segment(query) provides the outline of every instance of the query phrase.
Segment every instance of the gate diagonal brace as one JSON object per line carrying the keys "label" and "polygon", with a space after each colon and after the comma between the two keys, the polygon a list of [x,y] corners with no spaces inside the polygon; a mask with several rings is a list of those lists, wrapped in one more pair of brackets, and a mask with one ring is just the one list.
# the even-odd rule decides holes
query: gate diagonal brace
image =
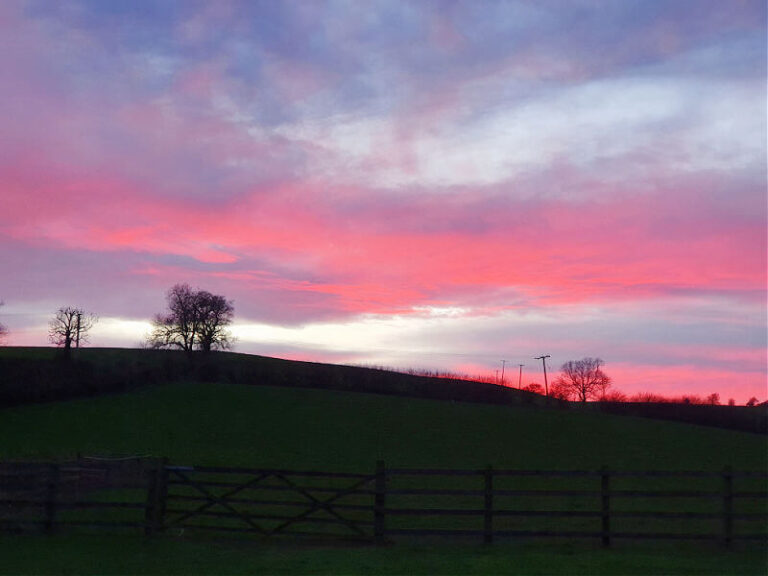
{"label": "gate diagonal brace", "polygon": [[241,485],[219,496],[213,494],[203,486],[191,479],[180,470],[172,469],[171,471],[179,477],[186,483],[193,487],[203,494],[209,501],[197,508],[186,513],[176,518],[167,525],[170,527],[179,524],[185,520],[200,514],[206,510],[218,504],[227,509],[262,534],[268,533],[247,515],[238,511],[225,500],[248,488],[257,484],[271,475],[270,473],[264,473]]}
{"label": "gate diagonal brace", "polygon": [[340,490],[335,494],[322,501],[306,490],[300,487],[281,474],[276,474],[276,477],[305,497],[312,503],[310,508],[273,529],[272,533],[280,532],[292,524],[296,523],[308,517],[318,510],[324,510],[335,517],[349,528],[363,536],[369,535],[352,521],[342,516],[332,508],[330,504],[334,501],[353,492],[360,487],[374,480],[374,476],[367,477],[344,489]]}

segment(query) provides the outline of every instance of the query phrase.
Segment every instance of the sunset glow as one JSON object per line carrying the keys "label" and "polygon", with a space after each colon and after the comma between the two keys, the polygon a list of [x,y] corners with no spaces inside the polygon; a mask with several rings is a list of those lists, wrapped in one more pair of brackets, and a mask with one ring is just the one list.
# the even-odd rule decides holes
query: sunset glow
{"label": "sunset glow", "polygon": [[514,384],[524,363],[523,383],[542,382],[540,355],[551,354],[549,369],[585,356],[601,357],[618,390],[673,395],[719,393],[723,400],[767,399],[766,2],[687,0],[632,2],[483,1],[429,2],[131,2],[76,0],[57,3],[11,0],[0,3],[0,285],[0,321],[9,328],[8,345],[47,345],[46,321],[60,305],[80,305],[100,316],[89,345],[133,347],[141,342],[169,287],[181,281],[231,298],[235,305],[236,351],[298,359],[494,375],[505,359]]}

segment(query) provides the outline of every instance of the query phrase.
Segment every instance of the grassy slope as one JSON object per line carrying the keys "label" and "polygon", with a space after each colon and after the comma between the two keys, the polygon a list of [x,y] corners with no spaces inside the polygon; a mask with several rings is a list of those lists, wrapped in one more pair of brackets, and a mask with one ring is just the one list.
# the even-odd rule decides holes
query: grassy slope
{"label": "grassy slope", "polygon": [[[171,384],[122,394],[0,410],[0,458],[67,457],[78,453],[166,455],[178,463],[370,470],[378,457],[395,466],[477,467],[492,463],[498,467],[545,468],[595,468],[605,464],[617,468],[718,469],[727,464],[742,469],[766,469],[767,438],[745,433],[596,413],[468,404],[318,390],[221,384]],[[673,544],[622,545],[613,550],[563,544],[504,543],[488,547],[448,544],[351,549],[268,546],[258,542],[224,538],[210,542],[169,538],[147,539],[109,535],[62,535],[57,538],[12,536],[0,539],[0,573],[108,574],[116,573],[453,574],[761,574],[767,567],[762,549],[730,550]]]}
{"label": "grassy slope", "polygon": [[190,357],[178,351],[161,350],[107,349],[86,349],[73,351],[73,363],[63,363],[61,352],[51,348],[0,348],[0,376],[8,375],[0,384],[0,406],[17,405],[43,400],[53,401],[133,389],[150,384],[186,381],[218,381],[230,383],[266,385],[380,393],[414,397],[468,401],[507,405],[513,404],[557,405],[561,402],[535,394],[485,383],[411,375],[392,371],[351,366],[296,361],[246,354],[219,352],[209,355],[196,354]]}
{"label": "grassy slope", "polygon": [[0,348],[0,407],[92,396],[125,391],[168,382],[220,382],[377,393],[391,395],[501,405],[568,407],[575,411],[596,411],[677,421],[768,434],[768,409],[739,406],[712,406],[647,403],[567,403],[511,388],[455,379],[433,378],[360,367],[292,361],[253,355],[222,352],[210,355],[195,355],[192,359],[177,351],[89,348],[73,352],[74,363],[62,363],[61,352],[53,348]]}
{"label": "grassy slope", "polygon": [[768,462],[767,438],[751,434],[628,417],[533,408],[478,405],[318,390],[197,383],[168,385],[144,389],[125,394],[0,410],[0,458],[64,457],[82,453],[164,455],[179,463],[293,467],[347,470],[370,470],[379,457],[394,466],[435,467],[479,467],[490,463],[498,467],[545,468],[595,468],[603,465],[627,469],[718,469],[728,464],[741,469],[765,469]]}

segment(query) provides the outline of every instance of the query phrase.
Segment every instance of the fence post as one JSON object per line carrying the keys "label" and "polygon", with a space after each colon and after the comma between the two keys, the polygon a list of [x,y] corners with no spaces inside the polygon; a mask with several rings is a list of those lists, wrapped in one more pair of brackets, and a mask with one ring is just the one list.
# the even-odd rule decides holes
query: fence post
{"label": "fence post", "polygon": [[733,536],[733,472],[731,466],[726,466],[723,470],[723,521],[724,543],[727,548],[732,544]]}
{"label": "fence post", "polygon": [[168,457],[162,457],[160,464],[160,478],[159,493],[159,504],[157,520],[157,530],[161,532],[164,528],[164,519],[167,505],[168,493],[168,478],[169,474],[168,469]]}
{"label": "fence post", "polygon": [[45,529],[46,533],[50,534],[54,532],[57,507],[57,497],[59,481],[60,468],[58,463],[52,463],[48,465],[48,470],[46,490],[45,513]]}
{"label": "fence post", "polygon": [[164,513],[167,494],[167,471],[166,469],[167,459],[165,458],[155,460],[154,466],[148,470],[148,474],[147,497],[145,511],[145,535],[149,536],[162,530]]}
{"label": "fence post", "polygon": [[157,463],[155,465],[147,469],[147,493],[145,511],[145,516],[144,531],[146,536],[151,536],[154,532],[155,524],[156,508],[158,496],[159,474]]}
{"label": "fence post", "polygon": [[484,529],[483,531],[484,543],[489,544],[493,542],[493,469],[490,464],[484,471],[485,488],[484,493]]}
{"label": "fence post", "polygon": [[375,483],[374,520],[374,537],[377,544],[383,544],[385,540],[385,531],[386,533],[385,520],[386,492],[386,471],[384,461],[379,460],[376,464]]}
{"label": "fence post", "polygon": [[610,546],[611,539],[610,536],[610,475],[607,467],[603,467],[600,472],[601,476],[601,516],[602,524],[601,529],[603,546]]}

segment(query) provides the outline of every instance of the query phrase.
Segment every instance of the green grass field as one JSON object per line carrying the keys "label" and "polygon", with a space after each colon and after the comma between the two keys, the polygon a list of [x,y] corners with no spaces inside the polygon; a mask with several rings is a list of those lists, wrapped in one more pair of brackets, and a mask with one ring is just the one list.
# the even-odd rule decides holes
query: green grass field
{"label": "green grass field", "polygon": [[[496,406],[322,390],[213,383],[177,383],[138,389],[128,393],[0,409],[0,459],[68,458],[81,454],[166,456],[175,464],[241,466],[369,472],[380,458],[391,467],[476,468],[595,469],[605,466],[615,469],[720,470],[725,466],[743,470],[765,470],[768,464],[768,439],[761,435],[598,413],[519,406]],[[53,536],[4,536],[0,541],[0,573],[45,573],[68,574],[148,573],[479,574],[762,574],[768,567],[764,551],[754,546],[727,551],[715,545],[622,542],[607,551],[589,543],[502,543],[484,547],[470,543],[406,543],[384,548],[366,547],[338,548],[231,538],[201,539],[168,536],[148,540],[137,536],[64,534]]]}
{"label": "green grass field", "polygon": [[168,538],[144,539],[140,537],[110,535],[86,536],[63,535],[54,537],[5,537],[0,540],[0,574],[47,574],[64,575],[87,574],[199,574],[221,575],[234,574],[411,575],[565,575],[588,574],[644,575],[659,574],[670,575],[757,576],[765,574],[765,552],[757,549],[725,551],[686,544],[627,546],[609,550],[581,545],[555,544],[463,545],[400,545],[382,548],[368,547],[328,547],[287,544],[264,545],[254,541],[228,538],[203,542]]}
{"label": "green grass field", "polygon": [[0,459],[65,458],[78,454],[160,454],[179,464],[204,464],[370,471],[378,458],[393,466],[460,468],[470,467],[588,469],[606,466],[617,469],[689,469],[718,470],[727,464],[739,469],[765,470],[768,459],[767,439],[758,435],[658,421],[593,413],[455,403],[396,397],[317,390],[218,384],[180,383],[138,390],[130,393],[0,410]]}

